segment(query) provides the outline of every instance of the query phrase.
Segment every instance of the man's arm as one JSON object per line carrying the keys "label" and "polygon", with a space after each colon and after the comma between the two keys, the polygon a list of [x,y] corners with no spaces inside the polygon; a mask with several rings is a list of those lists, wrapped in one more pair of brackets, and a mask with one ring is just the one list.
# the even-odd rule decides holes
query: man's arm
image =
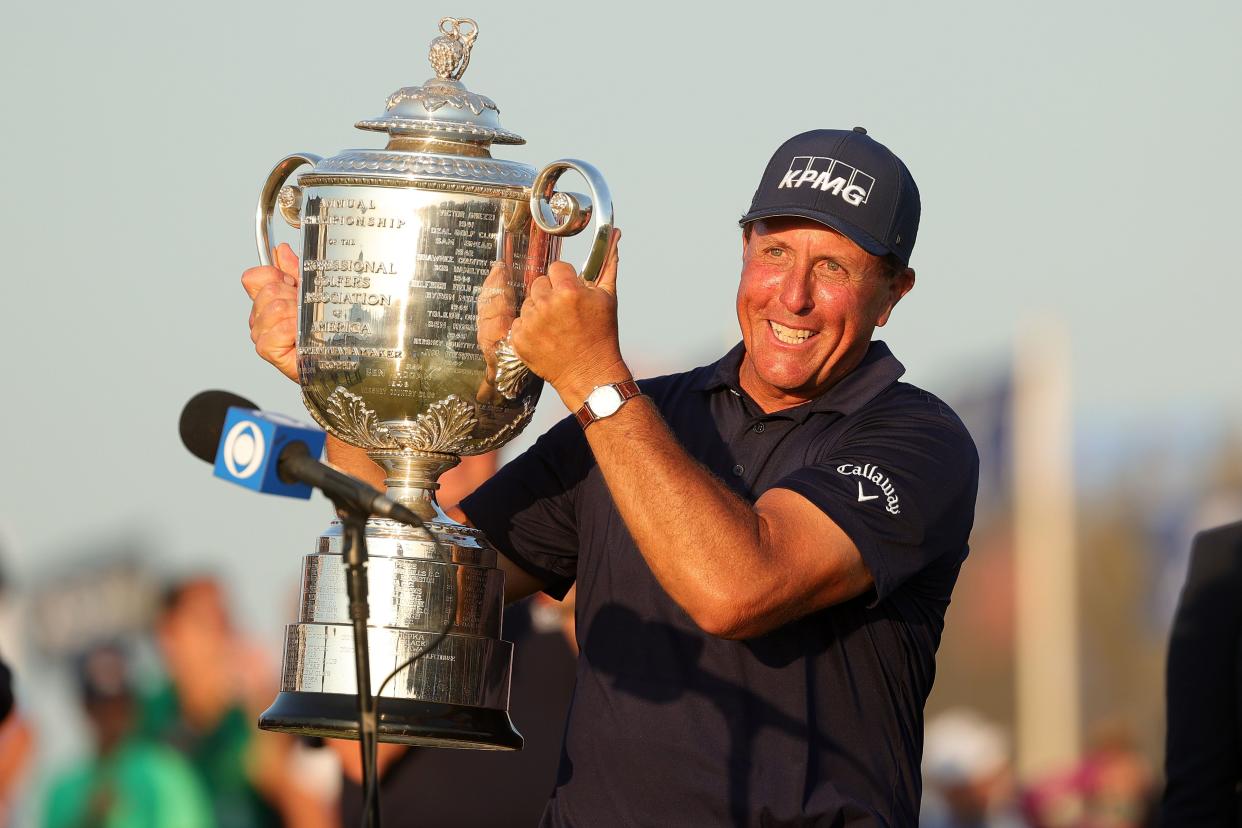
{"label": "man's arm", "polygon": [[853,541],[822,510],[798,493],[779,488],[766,491],[752,507],[685,452],[649,399],[641,396],[623,406],[619,412],[588,427],[587,438],[618,509],[647,564],[669,595],[709,634],[734,639],[755,637],[817,610],[862,594],[872,586],[873,579]]}
{"label": "man's arm", "polygon": [[[330,435],[327,442],[327,456],[329,463],[344,472],[363,480],[379,489],[384,489],[385,472],[373,462],[363,449],[348,444]],[[502,554],[498,553],[497,567],[505,573],[505,603],[512,603],[544,589],[544,583],[516,565]],[[472,525],[460,508],[454,506],[445,511],[450,518],[466,526]]]}
{"label": "man's arm", "polygon": [[[521,600],[545,589],[546,584],[517,565],[498,551],[497,556],[497,567],[505,573],[505,600],[506,604]],[[461,524],[467,526],[473,526],[465,514],[459,507],[455,506],[445,511],[449,517]]]}
{"label": "man's arm", "polygon": [[[857,547],[837,524],[802,495],[778,488],[763,494],[753,506],[736,495],[685,452],[649,399],[640,396],[586,430],[587,439],[618,510],[648,565],[668,594],[708,633],[727,638],[755,637],[814,611],[864,593],[874,583]],[[556,261],[546,276],[535,281],[513,329],[514,347],[532,369],[554,386],[571,412],[578,409],[594,386],[631,379],[616,342],[616,259],[613,255],[595,285],[583,285],[569,265]]]}

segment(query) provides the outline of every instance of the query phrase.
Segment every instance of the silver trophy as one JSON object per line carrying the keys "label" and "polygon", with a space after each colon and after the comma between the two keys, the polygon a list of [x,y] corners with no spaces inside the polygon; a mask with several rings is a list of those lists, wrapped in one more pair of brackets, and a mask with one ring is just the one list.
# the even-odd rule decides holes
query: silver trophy
{"label": "silver trophy", "polygon": [[[496,104],[460,83],[479,29],[473,20],[444,18],[429,55],[437,77],[390,95],[385,113],[356,127],[389,133],[385,149],[349,149],[329,159],[298,152],[279,161],[265,183],[256,214],[260,261],[271,264],[271,218],[276,211],[302,234],[298,364],[305,405],[318,423],[344,442],[363,448],[387,473],[387,493],[420,516],[422,528],[376,519],[367,521],[370,677],[373,691],[396,669],[378,698],[379,741],[491,749],[522,747],[507,711],[513,646],[501,638],[504,575],[496,566],[496,551],[480,532],[451,521],[436,504],[437,477],[465,456],[493,451],[515,437],[530,420],[542,386],[509,345],[508,334],[530,283],[559,256],[560,239],[595,225],[583,279],[596,279],[608,251],[613,220],[611,193],[594,166],[568,158],[539,169],[491,157],[490,144],[522,144],[524,139],[500,126]],[[333,737],[358,738],[354,649],[345,589],[342,524],[334,522],[304,559],[300,618],[287,628],[280,694],[259,720],[263,729]],[[553,190],[567,169],[577,170],[588,183],[591,197]],[[309,165],[294,185],[287,183],[295,169]]]}

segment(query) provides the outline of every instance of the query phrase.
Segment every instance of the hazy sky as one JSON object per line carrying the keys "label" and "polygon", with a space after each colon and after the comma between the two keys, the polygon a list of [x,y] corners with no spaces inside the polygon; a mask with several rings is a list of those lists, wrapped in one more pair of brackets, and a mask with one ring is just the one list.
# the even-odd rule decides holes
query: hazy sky
{"label": "hazy sky", "polygon": [[[610,181],[624,238],[621,286],[623,348],[642,369],[669,370],[713,360],[737,335],[732,308],[739,248],[737,225],[769,154],[782,139],[807,128],[863,126],[904,158],[921,187],[925,214],[913,260],[919,282],[883,334],[920,384],[945,392],[1005,366],[1013,333],[1033,317],[1060,318],[1071,334],[1078,422],[1127,428],[1242,415],[1237,359],[1242,280],[1234,253],[1238,221],[1242,8],[1236,3],[845,3],[706,5],[560,3],[171,3],[25,4],[2,13],[0,64],[5,79],[2,216],[8,301],[1,336],[10,378],[1,408],[0,535],[8,568],[27,581],[90,556],[90,543],[140,526],[169,570],[217,567],[244,582],[238,599],[246,618],[269,630],[289,620],[300,559],[331,515],[327,503],[260,497],[215,480],[178,442],[175,425],[183,402],[200,388],[226,387],[288,414],[302,413],[296,389],[254,356],[246,331],[247,304],[238,275],[254,262],[253,209],[263,179],[274,162],[295,149],[329,155],[349,146],[380,146],[381,136],[352,129],[354,121],[380,113],[389,92],[427,79],[426,48],[442,15],[474,16],[482,27],[465,83],[500,104],[502,123],[530,142],[495,154],[536,165],[568,154],[594,162]],[[542,420],[553,419],[561,403],[548,394]]]}

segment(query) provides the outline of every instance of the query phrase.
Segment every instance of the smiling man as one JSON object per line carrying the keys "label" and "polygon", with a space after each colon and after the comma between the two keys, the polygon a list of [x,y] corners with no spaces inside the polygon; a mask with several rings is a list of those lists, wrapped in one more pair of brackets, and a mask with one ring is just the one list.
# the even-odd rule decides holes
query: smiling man
{"label": "smiling man", "polygon": [[[574,412],[464,501],[455,516],[483,530],[502,552],[510,599],[542,589],[559,598],[577,582],[578,677],[558,775],[544,826],[912,826],[917,824],[924,704],[931,687],[944,615],[968,545],[979,467],[972,440],[954,413],[933,395],[898,380],[905,370],[884,344],[871,338],[916,280],[908,265],[920,214],[919,191],[897,156],[858,129],[807,132],[784,143],[770,160],[743,224],[742,272],[736,302],[743,341],[715,364],[635,384],[617,340],[617,258],[613,255],[597,284],[584,285],[564,262],[533,282],[511,333],[516,351]],[[247,288],[256,301],[251,330],[260,353],[292,376],[288,311],[274,302],[291,287],[271,268],[248,273]],[[356,473],[376,476],[364,456],[333,443],[332,458]]]}

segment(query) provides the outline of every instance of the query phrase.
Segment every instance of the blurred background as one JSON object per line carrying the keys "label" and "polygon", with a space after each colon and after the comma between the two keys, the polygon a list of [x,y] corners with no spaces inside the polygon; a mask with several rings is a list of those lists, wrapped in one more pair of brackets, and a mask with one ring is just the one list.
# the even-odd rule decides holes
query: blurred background
{"label": "blurred background", "polygon": [[[1242,517],[1242,390],[1234,366],[1242,278],[1226,250],[1238,223],[1242,7],[1235,3],[770,3],[696,11],[671,4],[574,5],[473,0],[469,5],[216,2],[204,5],[133,0],[123,4],[25,4],[0,10],[0,68],[5,79],[4,184],[0,207],[8,300],[0,343],[18,377],[0,395],[0,653],[16,672],[16,713],[0,732],[0,824],[38,825],[57,795],[73,797],[77,769],[125,733],[145,734],[137,765],[168,768],[167,790],[193,789],[179,825],[332,824],[343,785],[335,753],[254,736],[251,713],[272,697],[286,624],[295,618],[300,560],[332,515],[328,501],[263,498],[219,481],[178,443],[180,406],[199,389],[227,388],[285,414],[302,415],[298,391],[252,353],[240,273],[254,263],[253,207],[270,165],[292,150],[328,154],[382,140],[351,125],[381,112],[388,93],[427,79],[426,48],[442,15],[473,16],[482,28],[464,83],[500,104],[502,123],[529,141],[494,153],[536,166],[567,155],[591,160],[610,181],[624,238],[620,289],[623,352],[642,376],[713,362],[739,338],[733,307],[741,246],[737,226],[771,150],[807,128],[862,126],[905,159],[920,185],[925,212],[913,261],[919,282],[880,334],[908,368],[906,378],[950,400],[971,427],[985,464],[972,550],[953,599],[928,712],[927,824],[987,801],[997,824],[1138,825],[1161,781],[1164,650],[1194,531]],[[554,395],[544,395],[535,422],[501,462],[566,413]],[[564,610],[538,606],[536,627],[556,629]],[[183,774],[162,750],[189,757]]]}

